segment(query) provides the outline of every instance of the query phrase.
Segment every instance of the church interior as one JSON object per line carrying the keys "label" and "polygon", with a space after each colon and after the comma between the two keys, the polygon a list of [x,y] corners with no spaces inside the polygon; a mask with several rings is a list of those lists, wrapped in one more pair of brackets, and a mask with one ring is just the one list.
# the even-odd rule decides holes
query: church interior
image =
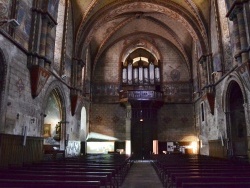
{"label": "church interior", "polygon": [[172,154],[180,155],[184,154],[238,161],[249,161],[250,155],[250,0],[97,0],[0,0],[0,167],[17,166],[34,162],[73,158],[92,154],[129,156],[139,160],[147,160],[159,155],[166,156]]}

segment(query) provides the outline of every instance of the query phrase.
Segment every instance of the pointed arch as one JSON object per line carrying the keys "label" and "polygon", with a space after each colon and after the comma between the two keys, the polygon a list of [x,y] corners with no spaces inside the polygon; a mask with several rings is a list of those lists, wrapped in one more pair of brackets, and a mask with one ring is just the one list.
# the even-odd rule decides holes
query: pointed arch
{"label": "pointed arch", "polygon": [[247,115],[245,105],[247,103],[247,99],[246,94],[243,83],[241,81],[236,74],[231,74],[226,82],[226,87],[223,100],[224,104],[223,103],[224,110],[226,117],[226,131],[227,139],[229,140],[228,147],[228,154],[227,152],[228,157],[231,157],[236,158],[240,156],[241,157],[246,157],[247,155],[248,146],[247,139]]}
{"label": "pointed arch", "polygon": [[[49,144],[53,144],[59,145],[61,150],[65,150],[66,130],[67,126],[66,115],[66,101],[65,94],[63,88],[63,87],[60,82],[56,81],[55,81],[50,84],[44,96],[43,105],[42,111],[43,110],[42,114],[44,114],[44,120],[41,122],[45,124],[42,126],[44,129],[44,125],[47,124],[51,124],[51,135],[49,135],[49,138],[51,143],[46,143]],[[60,134],[60,138],[56,138],[56,134]],[[42,134],[43,136],[44,131],[42,128]],[[52,107],[53,108],[53,112],[51,112]],[[47,113],[53,113],[51,114],[45,114]]]}

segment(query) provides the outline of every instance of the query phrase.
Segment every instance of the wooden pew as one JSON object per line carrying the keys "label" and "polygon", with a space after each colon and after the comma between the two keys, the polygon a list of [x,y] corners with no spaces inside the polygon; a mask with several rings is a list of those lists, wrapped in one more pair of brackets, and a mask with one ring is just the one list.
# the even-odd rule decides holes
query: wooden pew
{"label": "wooden pew", "polygon": [[[183,181],[183,185],[187,186],[192,187],[191,184],[202,184],[202,188],[207,183],[211,184],[211,186],[215,186],[217,188],[215,184],[223,184],[223,183],[227,184],[226,179],[227,177],[229,182],[232,181],[232,178],[235,178],[233,182],[248,184],[250,180],[250,165],[246,163],[238,163],[234,161],[233,162],[225,159],[220,159],[207,156],[202,156],[196,155],[198,156],[177,155],[163,156],[159,156],[157,159],[156,155],[152,164],[161,180],[165,186],[176,187],[174,186],[181,187],[182,183],[179,186],[179,178],[194,179],[193,175],[196,176],[195,182],[188,182],[193,180]],[[205,181],[205,183],[203,182],[200,183],[199,181]],[[225,181],[221,182],[219,180],[225,180]],[[199,187],[198,185],[195,187]]]}
{"label": "wooden pew", "polygon": [[90,169],[78,171],[77,169],[72,171],[73,170],[57,169],[51,170],[41,169],[39,170],[38,168],[34,169],[27,169],[21,168],[17,168],[15,169],[3,170],[1,171],[0,169],[0,177],[1,175],[2,174],[7,173],[15,177],[21,174],[21,175],[25,174],[28,176],[36,174],[43,176],[50,175],[48,176],[63,177],[67,177],[75,176],[74,180],[76,178],[80,178],[85,176],[85,178],[89,177],[88,181],[89,180],[93,180],[94,179],[90,177],[93,176],[95,179],[96,177],[97,176],[105,176],[105,180],[102,180],[101,183],[102,186],[106,186],[108,185],[111,187],[118,187],[118,182],[115,178],[114,171],[108,170],[97,170],[93,169],[93,170]]}
{"label": "wooden pew", "polygon": [[218,182],[214,183],[212,182],[208,182],[206,183],[183,183],[182,188],[243,188],[250,187],[250,182],[222,182],[224,183]]}
{"label": "wooden pew", "polygon": [[0,187],[17,188],[53,188],[57,187],[64,188],[73,188],[71,187],[78,188],[100,188],[100,182],[98,181],[69,181],[45,180],[47,181],[41,180],[25,180],[7,179],[1,179],[0,177]]}
{"label": "wooden pew", "polygon": [[224,177],[212,176],[208,177],[192,176],[189,176],[185,177],[176,177],[176,182],[175,186],[171,186],[177,188],[182,188],[183,183],[200,183],[204,184],[209,183],[215,183],[213,184],[220,183],[224,183],[241,182],[250,182],[250,177]]}
{"label": "wooden pew", "polygon": [[[130,167],[130,161],[128,157],[124,156],[108,156],[110,155],[101,156],[95,155],[97,156],[89,156],[83,159],[75,158],[77,159],[68,159],[48,161],[43,161],[38,163],[32,164],[26,164],[22,167],[9,167],[9,169],[0,169],[0,179],[2,177],[2,181],[0,185],[18,186],[25,187],[24,185],[28,183],[30,187],[37,187],[41,180],[49,182],[49,184],[42,183],[40,187],[58,187],[54,185],[57,184],[61,181],[66,182],[65,184],[60,184],[60,186],[65,187],[69,186],[67,182],[74,182],[75,187],[79,187],[77,182],[85,182],[90,186],[96,186],[89,183],[98,180],[98,186],[105,187],[119,187],[124,179]],[[9,179],[13,179],[14,180],[12,184],[10,184]],[[34,180],[35,183],[30,183]]]}
{"label": "wooden pew", "polygon": [[[100,186],[106,188],[108,187],[108,179],[107,175],[70,175],[72,174],[65,175],[61,176],[63,175],[47,174],[43,174],[43,175],[39,173],[40,174],[22,174],[24,173],[17,174],[1,173],[0,176],[1,179],[6,179],[25,180],[42,180],[46,181],[50,180],[57,181],[98,181],[100,182]],[[110,184],[109,187],[111,187]]]}

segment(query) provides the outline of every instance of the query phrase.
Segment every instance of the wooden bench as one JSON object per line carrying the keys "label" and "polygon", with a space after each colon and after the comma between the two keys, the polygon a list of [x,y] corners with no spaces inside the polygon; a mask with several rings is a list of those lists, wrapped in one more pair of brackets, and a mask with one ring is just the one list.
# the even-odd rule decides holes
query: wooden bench
{"label": "wooden bench", "polygon": [[208,182],[206,183],[183,183],[182,188],[243,188],[250,187],[250,182],[222,182],[224,183],[218,182],[214,183],[212,182]]}
{"label": "wooden bench", "polygon": [[0,178],[0,187],[17,188],[53,188],[57,187],[64,188],[73,188],[71,187],[78,188],[100,188],[100,181],[71,181],[45,180],[47,181],[41,180],[24,180],[8,179],[4,179]]}
{"label": "wooden bench", "polygon": [[22,168],[12,168],[12,169],[0,171],[1,173],[5,173],[8,172],[12,174],[18,174],[22,173],[29,174],[41,174],[60,175],[62,176],[67,175],[107,175],[108,177],[108,184],[109,184],[115,187],[118,187],[119,182],[118,181],[115,170],[111,169],[98,169],[84,168],[78,169],[70,168],[65,169],[55,168],[40,168],[34,168],[30,169]]}
{"label": "wooden bench", "polygon": [[[68,182],[75,182],[72,187],[81,187],[78,182],[86,182],[86,186],[83,183],[82,187],[88,187],[97,186],[90,183],[98,181],[98,187],[119,187],[124,179],[130,167],[130,161],[128,157],[124,156],[112,156],[106,155],[101,157],[96,155],[97,156],[90,156],[82,158],[56,160],[56,154],[58,150],[47,150],[46,154],[53,154],[55,160],[51,161],[42,161],[37,163],[31,164],[26,164],[21,167],[17,167],[13,166],[6,169],[0,169],[0,178],[2,181],[0,185],[13,187],[27,187],[23,185],[27,184],[31,187],[39,187],[39,183],[41,183],[41,187],[58,187],[56,186],[65,187],[69,187]],[[13,183],[10,183],[10,179],[14,179]],[[46,184],[40,181],[50,182]],[[60,181],[64,182],[66,183],[60,183]],[[53,146],[49,146],[50,149]]]}
{"label": "wooden bench", "polygon": [[1,173],[0,176],[1,179],[6,179],[25,180],[49,180],[68,181],[100,181],[100,186],[107,188],[108,186],[109,185],[109,188],[111,185],[109,184],[108,184],[108,176],[106,175],[75,175],[69,174],[65,175],[45,174],[24,174],[26,173],[17,174]]}
{"label": "wooden bench", "polygon": [[189,176],[187,177],[176,177],[176,184],[172,187],[178,188],[182,188],[183,183],[200,183],[204,184],[209,183],[215,183],[213,184],[220,183],[224,183],[241,182],[250,182],[250,177],[219,177],[215,176],[207,177],[193,176]]}

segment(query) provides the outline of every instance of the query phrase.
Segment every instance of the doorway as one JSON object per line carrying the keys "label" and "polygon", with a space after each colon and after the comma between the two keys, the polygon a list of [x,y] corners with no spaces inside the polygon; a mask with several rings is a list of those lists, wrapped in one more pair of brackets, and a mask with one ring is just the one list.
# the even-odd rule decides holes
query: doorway
{"label": "doorway", "polygon": [[[148,160],[153,152],[153,140],[157,140],[157,111],[158,107],[154,106],[152,101],[148,101],[140,102],[138,101],[133,103],[132,108],[131,130],[131,147],[133,158],[137,160]],[[137,104],[137,106],[134,105]]]}
{"label": "doorway", "polygon": [[247,133],[246,126],[245,113],[243,103],[244,105],[244,100],[242,92],[240,87],[237,82],[234,81],[233,80],[229,86],[228,95],[228,121],[227,132],[229,140],[228,147],[228,153],[229,157],[236,158],[240,158],[244,157],[244,159],[247,155]]}

